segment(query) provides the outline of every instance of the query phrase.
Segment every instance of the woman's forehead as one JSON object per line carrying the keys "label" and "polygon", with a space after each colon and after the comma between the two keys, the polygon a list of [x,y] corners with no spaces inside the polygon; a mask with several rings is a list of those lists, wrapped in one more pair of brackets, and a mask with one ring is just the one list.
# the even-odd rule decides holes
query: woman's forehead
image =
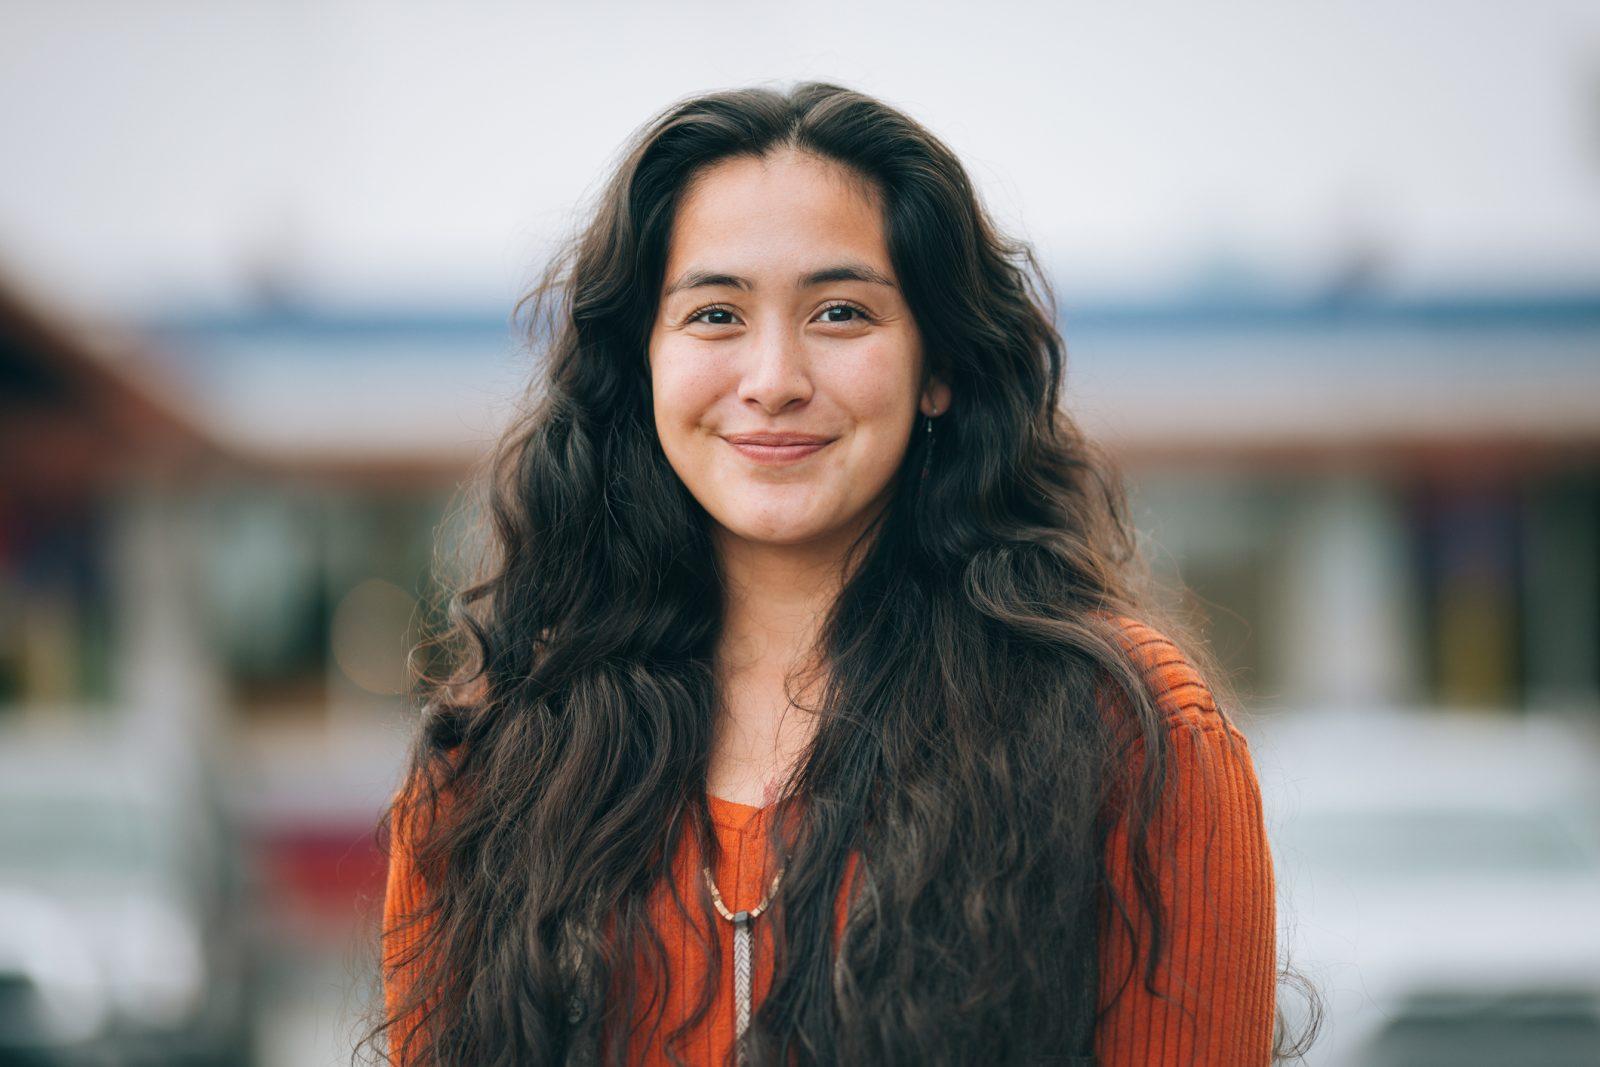
{"label": "woman's forehead", "polygon": [[695,182],[679,207],[670,242],[665,282],[667,294],[686,287],[683,283],[690,276],[722,276],[741,279],[755,287],[792,287],[816,282],[818,273],[851,264],[865,277],[845,280],[889,281],[893,278],[884,237],[882,214],[876,199],[866,195],[860,183],[843,177],[840,166],[803,154],[793,153],[782,159],[742,157],[717,164]]}

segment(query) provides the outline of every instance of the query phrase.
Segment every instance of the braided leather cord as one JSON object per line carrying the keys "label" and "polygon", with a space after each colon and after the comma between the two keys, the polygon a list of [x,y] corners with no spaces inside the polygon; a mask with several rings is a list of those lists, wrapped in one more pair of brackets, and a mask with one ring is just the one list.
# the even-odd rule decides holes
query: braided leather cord
{"label": "braided leather cord", "polygon": [[752,963],[752,947],[751,918],[748,912],[741,911],[734,916],[734,956],[735,1036],[737,1063],[743,1064],[745,1060],[744,1037],[749,1025],[751,1011]]}

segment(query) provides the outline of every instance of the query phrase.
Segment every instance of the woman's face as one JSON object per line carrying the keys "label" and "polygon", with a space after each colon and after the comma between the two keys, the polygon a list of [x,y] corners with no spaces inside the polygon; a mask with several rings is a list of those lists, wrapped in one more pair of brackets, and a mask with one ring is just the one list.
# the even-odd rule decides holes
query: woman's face
{"label": "woman's face", "polygon": [[850,540],[887,501],[892,477],[903,459],[918,415],[945,411],[950,390],[935,380],[922,389],[922,342],[890,264],[879,201],[837,164],[787,150],[761,159],[737,158],[711,166],[690,187],[674,219],[663,288],[648,346],[655,422],[666,457],[689,490],[726,533],[751,542],[823,548]]}

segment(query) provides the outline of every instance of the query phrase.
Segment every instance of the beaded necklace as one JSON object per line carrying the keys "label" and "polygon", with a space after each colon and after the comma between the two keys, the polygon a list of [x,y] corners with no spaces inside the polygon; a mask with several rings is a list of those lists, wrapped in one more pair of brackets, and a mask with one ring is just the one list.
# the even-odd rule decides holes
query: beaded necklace
{"label": "beaded necklace", "polygon": [[767,894],[755,908],[735,913],[729,910],[722,899],[709,866],[704,866],[703,873],[714,904],[720,916],[734,924],[734,972],[735,1040],[738,1064],[744,1062],[743,1037],[748,1027],[751,1011],[752,953],[752,940],[751,925],[767,908],[777,890],[784,872],[781,868],[774,877]]}

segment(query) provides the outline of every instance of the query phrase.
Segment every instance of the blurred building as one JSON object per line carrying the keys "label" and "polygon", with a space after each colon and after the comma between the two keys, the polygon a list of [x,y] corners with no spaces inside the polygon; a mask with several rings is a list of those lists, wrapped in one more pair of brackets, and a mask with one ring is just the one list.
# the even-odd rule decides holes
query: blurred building
{"label": "blurred building", "polygon": [[[393,378],[340,382],[334,366],[351,367],[344,348],[316,354],[301,334],[276,343],[302,361],[295,395],[261,392],[239,378],[250,366],[223,347],[194,349],[127,328],[83,321],[11,287],[0,291],[0,720],[11,740],[99,725],[224,778],[262,875],[267,919],[315,936],[318,929],[349,922],[351,898],[380,893],[383,863],[371,835],[376,814],[393,785],[409,724],[400,695],[426,607],[434,533],[469,456],[397,418],[386,440],[358,419],[382,404],[391,383],[401,395],[416,383],[388,362]],[[292,425],[309,410],[326,414],[329,432],[318,438]],[[243,389],[252,404],[230,410],[225,386]],[[254,429],[276,432],[294,448],[250,436]],[[386,333],[368,341],[391,357]]]}
{"label": "blurred building", "polygon": [[0,706],[7,716],[31,718],[141,716],[156,731],[182,730],[208,718],[217,701],[213,660],[201,637],[197,577],[189,564],[204,543],[193,505],[198,487],[221,472],[242,469],[243,462],[195,425],[154,378],[156,368],[140,358],[131,340],[78,322],[69,327],[15,290],[0,288],[0,502]]}
{"label": "blurred building", "polygon": [[1090,428],[1125,454],[1153,560],[1191,589],[1242,695],[1258,709],[1409,704],[1600,711],[1600,299],[1592,295],[1535,297],[1468,294],[1405,301],[1359,290],[1306,299],[1231,295],[1067,312],[1068,400]]}
{"label": "blurred building", "polygon": [[[247,314],[181,316],[117,335],[52,319],[13,295],[0,302],[0,496],[6,503],[0,552],[0,715],[32,717],[143,714],[183,735],[220,724],[238,746],[240,802],[279,849],[286,876],[337,903],[346,887],[329,876],[390,790],[413,719],[403,700],[408,652],[438,608],[435,554],[454,493],[516,403],[532,367],[505,314],[342,313],[283,304]],[[1256,709],[1429,703],[1501,709],[1559,707],[1600,714],[1600,297],[1393,299],[1358,290],[1338,296],[1290,299],[1246,292],[1066,308],[1067,401],[1089,430],[1114,445],[1134,489],[1135,518],[1158,570],[1182,576],[1241,695]]]}

